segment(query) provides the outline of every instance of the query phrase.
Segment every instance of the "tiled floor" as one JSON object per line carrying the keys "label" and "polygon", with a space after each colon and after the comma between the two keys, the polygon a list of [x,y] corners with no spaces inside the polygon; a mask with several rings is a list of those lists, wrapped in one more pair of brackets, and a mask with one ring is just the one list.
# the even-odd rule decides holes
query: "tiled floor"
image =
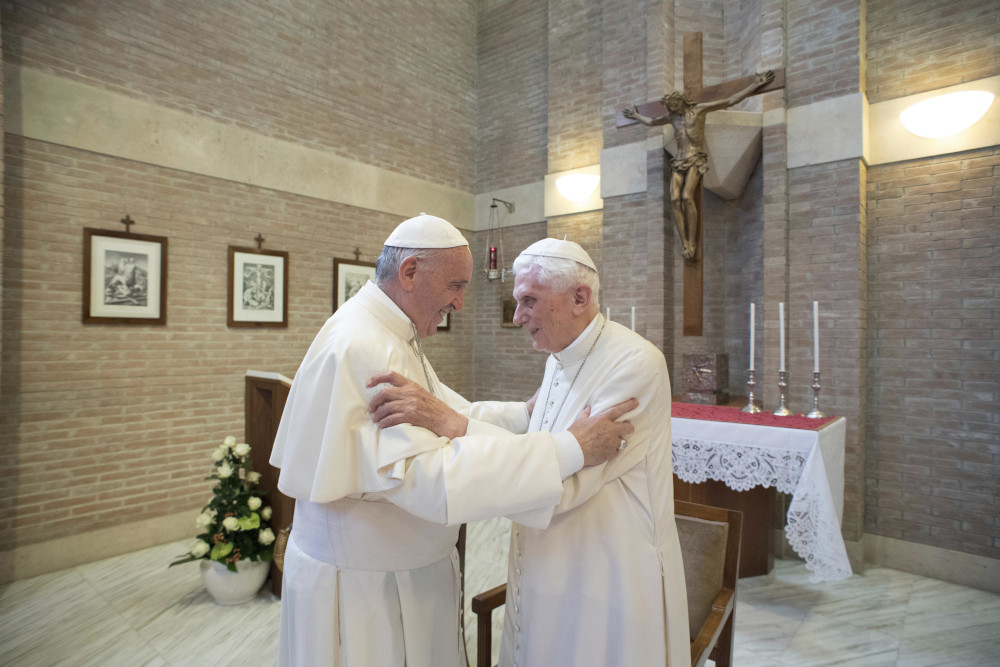
{"label": "tiled floor", "polygon": [[[263,590],[253,602],[237,607],[216,606],[200,583],[198,563],[166,569],[166,564],[184,551],[187,543],[180,541],[0,587],[0,665],[200,666],[234,665],[249,666],[274,664],[281,603]],[[801,561],[777,561],[773,581],[751,580],[740,586],[737,614],[735,664],[740,667],[807,665],[1000,665],[1000,596],[888,569],[875,568],[840,583],[812,584]]]}

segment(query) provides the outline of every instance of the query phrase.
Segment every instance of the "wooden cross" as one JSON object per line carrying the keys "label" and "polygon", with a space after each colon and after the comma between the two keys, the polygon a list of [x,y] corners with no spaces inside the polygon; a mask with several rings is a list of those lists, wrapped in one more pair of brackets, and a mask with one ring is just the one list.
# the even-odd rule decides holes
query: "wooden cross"
{"label": "wooden cross", "polygon": [[258,249],[262,249],[262,245],[265,240],[265,238],[261,235],[263,234],[258,233],[258,234],[254,239],[257,243],[257,245]]}
{"label": "wooden cross", "polygon": [[131,233],[130,230],[131,225],[136,224],[130,217],[127,213],[125,217],[119,221],[126,226],[126,234]]}
{"label": "wooden cross", "polygon": [[353,252],[355,256],[355,262],[359,261],[360,255],[360,251],[358,247],[357,246]]}
{"label": "wooden cross", "polygon": [[[752,84],[755,77],[750,76],[703,88],[703,75],[702,52],[703,37],[701,32],[685,35],[683,39],[683,76],[684,92],[695,104],[725,99],[743,90]],[[695,198],[698,216],[698,226],[695,256],[684,261],[683,336],[703,336],[703,243],[702,204],[703,184],[699,182]],[[636,106],[638,113],[651,118],[657,118],[667,113],[667,108],[658,100]],[[752,95],[784,88],[784,68],[774,70],[774,80],[758,89]],[[670,165],[664,166],[664,211],[666,220],[672,217],[669,198]],[[639,122],[626,117],[619,111],[616,118],[616,127],[625,127]]]}

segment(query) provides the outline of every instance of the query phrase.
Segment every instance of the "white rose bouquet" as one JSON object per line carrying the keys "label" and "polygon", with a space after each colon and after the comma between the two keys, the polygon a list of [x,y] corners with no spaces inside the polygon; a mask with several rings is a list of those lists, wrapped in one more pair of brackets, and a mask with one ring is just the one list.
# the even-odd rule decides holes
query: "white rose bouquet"
{"label": "white rose bouquet", "polygon": [[266,503],[266,495],[258,488],[260,474],[252,470],[249,444],[237,442],[232,435],[210,454],[214,464],[213,474],[207,478],[216,480],[212,500],[204,507],[195,524],[203,530],[185,555],[172,562],[169,566],[205,559],[210,559],[226,564],[229,570],[237,571],[237,563],[242,560],[267,561],[272,559],[275,534],[268,525],[273,510]]}

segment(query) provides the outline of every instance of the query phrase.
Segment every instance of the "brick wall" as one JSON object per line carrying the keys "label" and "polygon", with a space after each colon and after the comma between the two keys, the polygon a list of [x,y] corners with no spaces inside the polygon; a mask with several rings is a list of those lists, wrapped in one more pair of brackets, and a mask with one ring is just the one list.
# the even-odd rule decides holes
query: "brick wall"
{"label": "brick wall", "polygon": [[[995,518],[998,513],[997,406],[1000,401],[1000,376],[997,372],[998,276],[997,228],[1000,173],[996,148],[873,167],[867,173],[868,371],[867,459],[864,466],[865,532],[995,558],[1000,557],[1000,537]],[[966,0],[944,4],[931,1],[880,0],[867,3],[867,97],[873,103],[999,74],[1000,16],[992,0]]]}
{"label": "brick wall", "polygon": [[[820,334],[821,409],[828,414],[836,414],[847,418],[843,531],[847,539],[858,540],[862,532],[865,412],[866,386],[865,363],[866,300],[865,245],[866,220],[863,211],[864,171],[857,161],[843,161],[789,171],[788,294],[785,304],[786,326],[786,365],[788,369],[788,407],[794,412],[808,412],[811,407],[813,366],[812,301],[818,301],[820,310]],[[773,386],[777,375],[765,375],[764,382]]]}
{"label": "brick wall", "polygon": [[[398,217],[199,176],[6,135],[5,153],[2,388],[0,542],[8,549],[200,507],[206,500],[208,449],[228,434],[243,435],[243,374],[250,368],[293,374],[312,337],[332,310],[332,258],[375,259]],[[3,4],[4,60],[172,108],[471,192],[474,180],[476,24],[473,2],[341,2],[333,14],[320,2],[242,4],[239,10],[216,3],[144,3],[96,1]],[[127,213],[138,222],[133,231],[169,238],[169,296],[166,326],[81,325],[82,228],[123,229],[117,221]],[[226,325],[227,245],[251,246],[258,232],[266,238],[264,248],[290,252],[289,328],[264,330],[229,329]],[[450,330],[428,340],[428,353],[444,381],[465,393],[471,380],[471,322],[456,314]]]}
{"label": "brick wall", "polygon": [[1000,14],[995,0],[960,0],[946,3],[935,0],[878,0],[867,2],[867,46],[868,78],[866,91],[870,104],[996,75],[1000,53]]}
{"label": "brick wall", "polygon": [[870,533],[996,558],[1000,557],[1000,528],[995,520],[1000,506],[996,481],[1000,476],[1000,425],[997,421],[997,406],[1000,402],[1000,371],[997,333],[1000,329],[1000,242],[997,232],[1000,185],[1000,150],[993,148],[871,168],[868,181],[870,330],[868,334],[870,387],[865,528]]}
{"label": "brick wall", "polygon": [[[5,322],[3,469],[16,478],[16,496],[5,496],[0,533],[4,545],[22,545],[200,506],[205,500],[209,449],[228,434],[243,434],[243,379],[246,369],[270,370],[293,375],[313,335],[332,311],[332,258],[352,258],[356,246],[364,259],[373,260],[397,220],[386,215],[131,162],[7,135],[6,232],[3,309]],[[127,212],[137,221],[133,231],[169,238],[168,322],[165,326],[81,325],[82,228],[121,229],[118,220]],[[226,326],[227,246],[252,246],[257,232],[265,234],[265,248],[289,251],[289,325],[287,329],[231,329]]]}
{"label": "brick wall", "polygon": [[511,0],[482,10],[478,21],[478,132],[476,146],[476,192],[483,192],[540,181],[547,172],[548,79],[546,66],[548,53],[547,4],[533,0]]}
{"label": "brick wall", "polygon": [[4,57],[10,62],[128,95],[134,98],[253,130],[257,133],[336,153],[345,157],[472,192],[476,125],[476,11],[472,1],[338,0],[335,10],[321,0],[225,3],[178,0],[168,3],[126,0],[84,0],[72,2],[4,2],[3,19],[9,36]]}
{"label": "brick wall", "polygon": [[548,172],[553,173],[598,163],[602,146],[602,106],[601,102],[602,80],[601,3],[584,0],[548,0]]}
{"label": "brick wall", "polygon": [[791,2],[787,4],[787,39],[788,67],[786,71],[787,103],[790,108],[823,100],[837,98],[863,90],[861,67],[863,49],[861,45],[862,36],[861,19],[862,3],[858,0],[827,0],[816,2],[807,0]]}

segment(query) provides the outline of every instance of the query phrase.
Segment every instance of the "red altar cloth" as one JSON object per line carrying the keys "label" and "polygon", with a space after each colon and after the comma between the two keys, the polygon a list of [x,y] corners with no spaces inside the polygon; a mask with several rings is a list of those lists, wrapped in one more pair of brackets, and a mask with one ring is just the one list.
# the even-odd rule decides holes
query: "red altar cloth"
{"label": "red altar cloth", "polygon": [[751,413],[744,413],[737,407],[695,404],[672,402],[672,417],[688,419],[695,419],[749,424],[754,425],[801,429],[806,430],[817,430],[825,424],[837,418],[836,416],[828,416],[821,418],[810,418],[800,414],[785,416],[777,416],[769,412]]}

